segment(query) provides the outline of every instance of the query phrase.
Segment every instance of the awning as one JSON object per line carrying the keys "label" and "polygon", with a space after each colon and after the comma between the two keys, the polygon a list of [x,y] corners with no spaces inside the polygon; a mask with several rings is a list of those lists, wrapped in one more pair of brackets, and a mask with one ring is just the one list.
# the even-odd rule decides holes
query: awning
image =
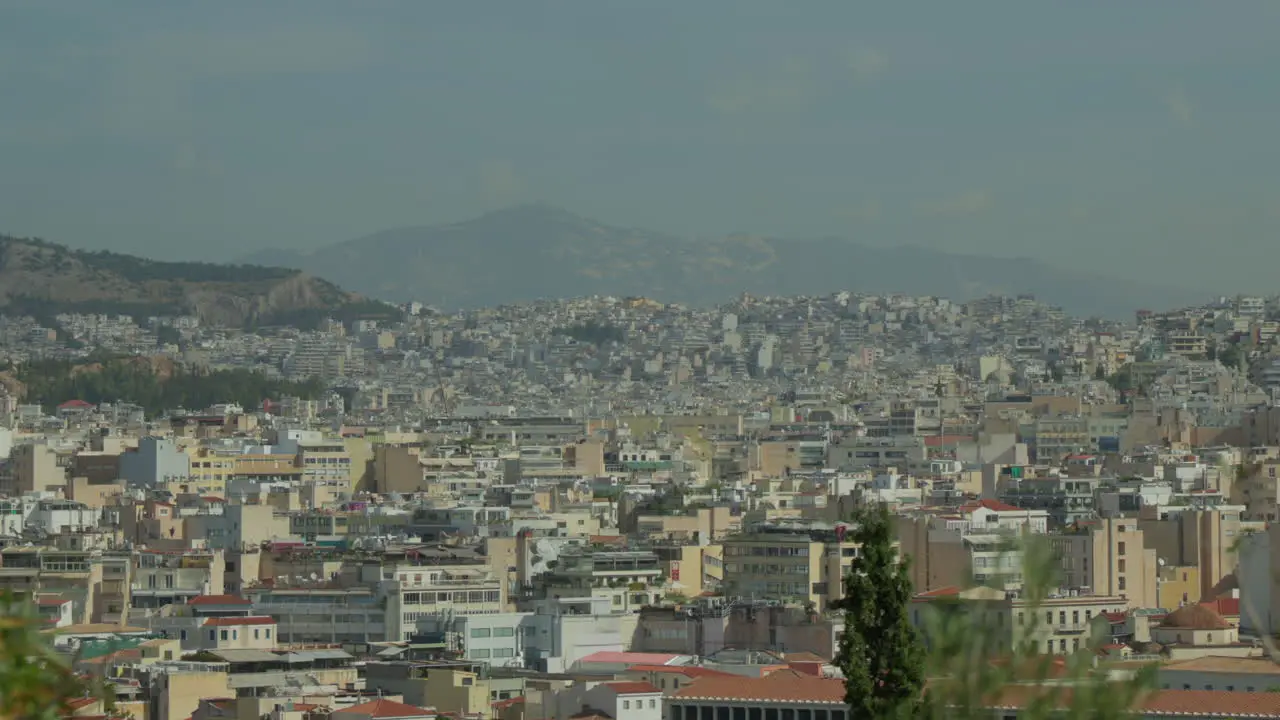
{"label": "awning", "polygon": [[289,653],[283,657],[284,662],[295,663],[311,662],[319,660],[332,660],[355,659],[353,656],[344,651],[336,649],[317,649],[319,650],[295,651]]}
{"label": "awning", "polygon": [[210,653],[229,663],[278,663],[284,661],[282,657],[270,652],[254,649],[228,649],[215,651]]}

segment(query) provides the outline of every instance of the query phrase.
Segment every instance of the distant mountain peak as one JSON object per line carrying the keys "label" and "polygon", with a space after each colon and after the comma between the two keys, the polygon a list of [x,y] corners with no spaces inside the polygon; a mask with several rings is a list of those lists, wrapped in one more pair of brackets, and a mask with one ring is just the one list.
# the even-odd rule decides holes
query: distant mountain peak
{"label": "distant mountain peak", "polygon": [[562,207],[546,202],[533,202],[515,205],[487,212],[477,218],[466,222],[476,223],[513,222],[552,222],[572,224],[599,224]]}
{"label": "distant mountain peak", "polygon": [[642,296],[697,306],[727,301],[745,292],[762,295],[824,294],[837,291],[934,295],[963,301],[980,295],[1030,293],[1079,314],[1126,315],[1139,305],[1175,306],[1192,302],[1199,294],[1184,288],[1133,284],[1091,274],[1065,272],[1036,261],[955,254],[922,246],[889,247],[860,244],[847,239],[785,240],[745,233],[708,240],[692,241],[649,230],[608,225],[543,201],[503,208],[462,223],[388,230],[320,249],[298,259],[299,264],[317,276],[333,279],[358,292],[393,302],[420,301],[446,307],[472,307],[591,295]]}

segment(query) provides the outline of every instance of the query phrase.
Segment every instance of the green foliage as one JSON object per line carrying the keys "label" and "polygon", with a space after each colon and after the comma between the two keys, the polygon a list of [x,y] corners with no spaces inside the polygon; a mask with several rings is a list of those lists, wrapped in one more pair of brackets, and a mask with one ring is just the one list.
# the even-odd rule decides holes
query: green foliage
{"label": "green foliage", "polygon": [[208,371],[178,368],[170,378],[156,375],[145,361],[118,359],[103,360],[101,370],[73,372],[73,364],[63,361],[42,361],[21,366],[17,377],[26,387],[26,401],[49,408],[75,398],[94,404],[106,402],[126,402],[141,405],[150,415],[177,408],[200,409],[219,403],[236,403],[246,408],[258,407],[263,400],[291,396],[314,400],[324,391],[324,384],[318,379],[296,382],[273,379],[259,373],[244,369]]}
{"label": "green foliage", "polygon": [[600,323],[595,320],[588,320],[584,322],[558,330],[558,334],[566,335],[580,342],[601,345],[612,342],[625,343],[626,335],[624,328],[608,323]]}
{"label": "green foliage", "polygon": [[1216,344],[1211,347],[1211,359],[1216,359],[1224,366],[1230,369],[1234,369],[1238,367],[1240,363],[1243,350],[1238,342],[1229,340],[1221,345]]}
{"label": "green foliage", "polygon": [[30,603],[17,600],[7,594],[0,598],[0,720],[53,720],[68,715],[67,702],[90,695],[90,686],[73,672],[68,662],[58,655],[39,631],[39,620]]}
{"label": "green foliage", "polygon": [[177,345],[181,343],[182,337],[181,332],[176,328],[170,325],[160,325],[155,328],[158,346]]}
{"label": "green foliage", "polygon": [[26,245],[48,251],[28,260],[34,266],[30,269],[46,269],[55,270],[68,267],[75,260],[89,267],[116,274],[130,281],[141,282],[155,280],[201,282],[245,282],[282,280],[298,274],[298,270],[252,265],[228,265],[200,262],[172,262],[158,261],[107,251],[83,251],[35,238],[17,238],[0,236],[0,268],[5,267],[8,260],[8,251],[11,245]]}
{"label": "green foliage", "polygon": [[854,716],[874,719],[916,717],[925,678],[925,651],[920,637],[910,621],[908,609],[912,595],[908,557],[899,558],[893,544],[892,524],[886,506],[881,505],[856,513],[850,540],[861,546],[844,583],[845,595],[840,604],[845,616],[845,630],[836,660],[846,679],[846,699]]}
{"label": "green foliage", "polygon": [[[1019,718],[1086,718],[1102,720],[1132,717],[1133,709],[1154,685],[1155,665],[1140,669],[1131,679],[1116,680],[1094,664],[1101,646],[1108,641],[1109,626],[1101,621],[1092,626],[1081,649],[1069,655],[1045,653],[1045,642],[1052,632],[1041,611],[1051,589],[1057,586],[1056,558],[1046,538],[1030,535],[1018,541],[1016,550],[1021,552],[1024,582],[1016,618],[1001,615],[997,610],[1002,600],[963,599],[952,602],[932,602],[922,608],[924,635],[928,648],[927,674],[930,679],[919,717],[990,719],[993,707],[1019,705]],[[1000,598],[1003,592],[989,588],[987,597]]]}

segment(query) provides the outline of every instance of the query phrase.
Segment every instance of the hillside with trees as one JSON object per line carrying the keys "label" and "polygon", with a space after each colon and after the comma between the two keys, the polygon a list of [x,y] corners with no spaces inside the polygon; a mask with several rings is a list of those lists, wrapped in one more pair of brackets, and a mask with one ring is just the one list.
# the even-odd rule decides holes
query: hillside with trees
{"label": "hillside with trees", "polygon": [[0,236],[0,314],[31,316],[43,322],[58,313],[129,315],[139,318],[155,316],[194,315],[206,323],[234,327],[288,324],[300,318],[315,323],[315,318],[366,319],[389,320],[400,314],[392,305],[369,301],[340,288],[332,283],[288,268],[191,262],[162,262],[118,253],[81,251],[41,240]]}
{"label": "hillside with trees", "polygon": [[275,400],[287,396],[316,400],[324,390],[323,382],[314,379],[298,382],[275,379],[261,373],[243,369],[210,371],[180,366],[160,371],[146,358],[114,358],[77,366],[65,361],[44,361],[27,364],[10,371],[23,388],[25,402],[39,404],[47,410],[70,400],[81,400],[92,404],[126,402],[141,405],[150,415],[176,409],[202,409],[218,403],[235,403],[247,408],[258,407],[265,400]]}

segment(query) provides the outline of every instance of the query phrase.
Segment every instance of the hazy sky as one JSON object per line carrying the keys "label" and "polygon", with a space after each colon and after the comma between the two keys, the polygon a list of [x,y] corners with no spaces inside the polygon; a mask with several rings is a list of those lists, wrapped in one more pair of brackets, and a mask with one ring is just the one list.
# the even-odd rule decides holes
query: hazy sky
{"label": "hazy sky", "polygon": [[605,221],[694,235],[739,231],[788,236],[840,234],[870,243],[912,242],[960,251],[1025,256],[1143,275],[1198,267],[1219,282],[1236,274],[1263,290],[1280,255],[1280,5],[1272,0],[1135,0],[886,2],[743,0],[472,0],[462,1],[190,0],[0,1],[0,231],[161,257],[229,258],[263,246],[310,248],[401,225],[454,221],[512,203],[544,200]]}

